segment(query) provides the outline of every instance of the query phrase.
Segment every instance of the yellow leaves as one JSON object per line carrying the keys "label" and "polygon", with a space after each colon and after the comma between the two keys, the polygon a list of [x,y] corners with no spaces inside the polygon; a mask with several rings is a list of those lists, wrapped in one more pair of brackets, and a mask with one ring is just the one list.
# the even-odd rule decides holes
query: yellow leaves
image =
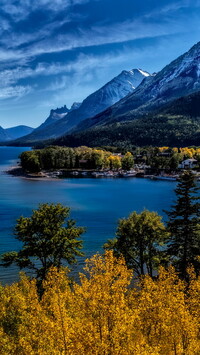
{"label": "yellow leaves", "polygon": [[38,298],[36,282],[25,277],[18,283],[0,289],[0,355],[33,355],[37,354],[42,355],[56,354],[67,355],[152,355],[198,355],[200,351],[199,331],[200,327],[200,278],[196,277],[193,270],[189,269],[190,281],[188,288],[178,277],[172,267],[168,270],[160,269],[159,275],[155,280],[148,276],[143,277],[137,285],[130,285],[132,278],[132,271],[128,270],[123,258],[116,259],[110,250],[104,256],[96,255],[86,262],[85,273],[80,275],[80,283],[71,283],[66,274],[66,269],[59,270],[52,268],[43,284],[44,292],[42,298]]}
{"label": "yellow leaves", "polygon": [[[109,250],[104,257],[98,255],[94,256],[91,260],[87,260],[87,264],[85,270],[89,276],[81,275],[81,285],[76,285],[74,290],[80,309],[79,315],[82,319],[82,325],[79,329],[80,338],[87,337],[93,349],[90,353],[108,354],[110,353],[123,354],[124,345],[127,351],[128,324],[131,320],[126,302],[126,292],[132,275],[131,271],[127,269],[123,259],[121,258],[117,261]],[[92,338],[94,341],[92,346],[91,342]]]}
{"label": "yellow leaves", "polygon": [[165,152],[170,148],[168,147],[160,147],[158,148],[161,153]]}
{"label": "yellow leaves", "polygon": [[117,170],[121,168],[121,157],[113,155],[110,155],[108,158],[110,170],[111,169]]}
{"label": "yellow leaves", "polygon": [[183,282],[179,280],[172,268],[167,271],[161,269],[159,277],[156,282],[149,277],[145,277],[142,283],[142,288],[139,295],[138,304],[141,314],[141,322],[140,324],[146,337],[147,341],[152,347],[156,346],[162,349],[162,354],[198,354],[199,346],[197,324],[188,309],[185,298],[185,286]]}
{"label": "yellow leaves", "polygon": [[186,147],[184,148],[180,148],[180,153],[182,153],[185,158],[193,158],[193,157],[195,154],[196,150],[194,148],[190,148]]}
{"label": "yellow leaves", "polygon": [[174,147],[175,148],[172,148],[173,153],[178,153],[178,148]]}

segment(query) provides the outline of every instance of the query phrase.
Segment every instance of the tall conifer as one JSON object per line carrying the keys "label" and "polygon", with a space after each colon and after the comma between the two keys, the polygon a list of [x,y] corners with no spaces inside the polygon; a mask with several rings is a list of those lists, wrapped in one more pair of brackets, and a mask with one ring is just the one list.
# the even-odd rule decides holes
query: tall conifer
{"label": "tall conifer", "polygon": [[199,254],[200,256],[200,211],[199,196],[197,196],[199,189],[194,180],[194,175],[190,170],[181,175],[179,182],[175,191],[177,198],[176,204],[172,206],[172,211],[166,212],[169,218],[167,225],[170,236],[168,247],[168,253],[171,255],[173,264],[175,265],[182,278],[186,279],[188,264],[193,264],[197,272],[200,268]]}

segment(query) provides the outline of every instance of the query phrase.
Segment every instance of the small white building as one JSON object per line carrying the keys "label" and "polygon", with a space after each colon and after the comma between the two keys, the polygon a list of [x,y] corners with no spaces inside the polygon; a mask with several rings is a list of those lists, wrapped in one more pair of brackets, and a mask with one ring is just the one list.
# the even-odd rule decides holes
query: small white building
{"label": "small white building", "polygon": [[198,164],[198,161],[196,159],[192,158],[191,159],[187,159],[183,161],[182,160],[182,164],[181,162],[178,167],[181,169],[191,169],[195,168]]}

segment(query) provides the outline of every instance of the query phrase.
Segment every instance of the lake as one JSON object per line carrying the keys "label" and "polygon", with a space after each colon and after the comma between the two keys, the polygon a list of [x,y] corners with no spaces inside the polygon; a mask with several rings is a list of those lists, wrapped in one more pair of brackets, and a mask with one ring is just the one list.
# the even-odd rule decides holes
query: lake
{"label": "lake", "polygon": [[[21,216],[30,216],[32,209],[37,208],[39,203],[60,203],[71,208],[71,218],[75,219],[78,225],[86,227],[88,231],[83,235],[84,245],[84,250],[86,257],[89,257],[98,251],[102,252],[102,246],[108,238],[114,237],[118,219],[128,216],[130,212],[135,210],[139,212],[145,208],[150,210],[155,211],[164,216],[163,209],[169,209],[172,204],[175,197],[174,190],[176,183],[169,181],[155,181],[147,179],[139,178],[72,178],[52,180],[30,180],[5,174],[5,171],[11,166],[16,164],[19,154],[28,148],[10,147],[0,147],[0,254],[13,250],[18,250],[20,246],[19,241],[15,240],[13,233],[13,228],[16,223],[16,219]],[[18,279],[18,269],[13,266],[6,269],[0,266],[0,281],[3,283],[9,283]],[[83,260],[79,262],[80,266],[83,264]]]}

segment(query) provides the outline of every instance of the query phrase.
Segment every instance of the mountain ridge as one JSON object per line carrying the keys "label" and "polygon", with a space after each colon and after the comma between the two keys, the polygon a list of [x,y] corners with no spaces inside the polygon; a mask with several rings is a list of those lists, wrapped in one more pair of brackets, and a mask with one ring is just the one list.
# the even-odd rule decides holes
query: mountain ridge
{"label": "mountain ridge", "polygon": [[141,83],[144,78],[150,76],[150,74],[140,69],[134,69],[130,71],[122,71],[119,75],[115,77],[99,89],[90,95],[83,101],[79,107],[72,111],[67,113],[60,119],[48,124],[48,129],[45,123],[49,118],[30,135],[26,137],[22,140],[23,143],[32,141],[32,142],[60,136],[72,129],[82,120],[102,111],[107,107],[111,105],[115,102],[131,92],[133,92],[137,86]]}
{"label": "mountain ridge", "polygon": [[[170,101],[182,96],[187,95],[200,89],[200,41],[191,48],[191,49],[174,60],[154,76],[149,77],[143,80],[133,93],[122,99],[97,116],[94,116],[91,121],[91,125],[110,123],[119,119],[119,121],[137,117],[149,112],[149,111],[154,110]],[[85,121],[85,124],[89,127],[90,123]]]}

